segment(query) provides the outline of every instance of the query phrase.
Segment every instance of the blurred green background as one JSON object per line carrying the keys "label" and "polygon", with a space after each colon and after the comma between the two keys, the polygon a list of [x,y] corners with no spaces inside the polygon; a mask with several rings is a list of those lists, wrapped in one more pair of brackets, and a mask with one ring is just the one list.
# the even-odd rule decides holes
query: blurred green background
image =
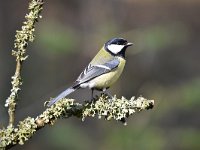
{"label": "blurred green background", "polygon": [[[16,113],[17,121],[21,120],[28,116],[36,116],[44,110],[44,103],[49,97],[53,97],[70,85],[106,41],[111,38],[116,37],[123,37],[136,44],[127,50],[127,64],[124,72],[120,79],[111,90],[111,93],[128,98],[134,95],[138,96],[142,95],[147,98],[151,99],[155,99],[155,106],[153,110],[143,112],[129,118],[128,121],[128,126],[124,126],[119,122],[94,119],[89,118],[84,122],[76,118],[72,118],[60,120],[53,126],[49,126],[41,130],[30,140],[23,146],[18,146],[12,149],[18,150],[25,149],[34,149],[41,150],[46,149],[95,150],[199,150],[200,148],[200,67],[200,18],[200,0],[129,0],[86,0],[82,1],[78,0],[49,0],[45,2],[44,9],[42,13],[43,19],[39,21],[36,27],[36,39],[34,43],[29,43],[28,52],[29,57],[23,67],[23,85]],[[27,0],[20,0],[10,1],[0,0],[0,126],[7,125],[7,111],[4,106],[5,100],[8,96],[11,87],[10,78],[14,74],[15,62],[14,58],[10,55],[13,48],[14,35],[16,30],[20,29],[26,13],[28,4]],[[91,94],[89,90],[81,90],[69,96],[70,97],[83,100],[89,98]]]}

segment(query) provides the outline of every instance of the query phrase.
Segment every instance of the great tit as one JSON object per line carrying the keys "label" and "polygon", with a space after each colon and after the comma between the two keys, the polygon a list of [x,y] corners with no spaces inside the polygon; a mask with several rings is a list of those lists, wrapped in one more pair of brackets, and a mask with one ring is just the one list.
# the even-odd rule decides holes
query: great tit
{"label": "great tit", "polygon": [[125,53],[127,48],[133,44],[122,38],[113,38],[105,43],[104,45],[94,58],[92,60],[89,64],[79,76],[72,86],[68,88],[56,97],[50,101],[47,105],[49,107],[55,103],[68,95],[78,89],[83,88],[88,88],[92,90],[92,97],[93,95],[93,90],[97,90],[105,92],[119,77],[121,74],[124,68],[126,62],[125,57]]}

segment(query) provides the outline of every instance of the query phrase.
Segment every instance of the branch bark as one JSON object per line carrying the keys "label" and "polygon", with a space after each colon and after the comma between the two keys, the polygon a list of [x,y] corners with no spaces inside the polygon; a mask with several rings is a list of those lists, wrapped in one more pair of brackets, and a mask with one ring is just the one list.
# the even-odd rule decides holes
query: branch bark
{"label": "branch bark", "polygon": [[16,38],[14,44],[15,50],[12,51],[12,55],[16,57],[16,68],[14,76],[12,76],[12,86],[11,93],[6,102],[5,106],[8,107],[9,119],[9,124],[6,128],[0,129],[0,149],[8,149],[16,145],[22,145],[28,140],[40,129],[44,127],[49,124],[52,125],[60,118],[68,118],[74,116],[80,118],[84,121],[86,117],[94,117],[103,118],[106,120],[112,120],[110,119],[123,122],[126,126],[126,120],[129,116],[146,109],[151,109],[154,105],[154,100],[148,100],[142,97],[136,99],[133,97],[129,100],[123,97],[119,100],[116,96],[111,99],[108,96],[104,95],[97,97],[91,102],[86,102],[83,104],[78,103],[73,99],[64,99],[58,102],[54,105],[47,109],[41,114],[35,118],[28,117],[18,123],[17,127],[13,127],[15,115],[14,117],[16,106],[16,102],[22,83],[21,73],[22,65],[24,61],[27,57],[26,53],[26,49],[28,45],[28,42],[33,42],[34,38],[35,24],[41,16],[40,15],[42,8],[43,4],[43,0],[32,0],[29,5],[30,12],[25,16],[26,20],[23,24],[21,31],[17,31]]}
{"label": "branch bark", "polygon": [[96,97],[95,101],[90,102],[86,102],[83,104],[78,103],[73,99],[64,99],[58,102],[54,105],[47,109],[41,114],[35,118],[29,117],[18,123],[17,128],[9,127],[5,129],[0,130],[0,148],[8,149],[18,144],[22,145],[28,140],[40,129],[44,127],[49,124],[52,125],[60,118],[68,118],[74,116],[80,118],[84,121],[86,117],[93,117],[97,116],[99,119],[103,118],[106,120],[113,120],[120,121],[126,125],[126,119],[130,116],[145,109],[149,109],[153,108],[154,104],[154,100],[148,100],[142,97],[139,97],[136,99],[133,97],[129,100],[123,97],[119,100],[116,96],[111,99],[105,95],[101,95],[100,97]]}
{"label": "branch bark", "polygon": [[9,126],[13,126],[14,122],[16,105],[17,104],[16,101],[18,97],[19,92],[21,89],[22,82],[21,73],[22,64],[24,60],[28,57],[26,54],[26,49],[28,45],[28,42],[33,42],[34,40],[35,23],[39,20],[37,19],[40,18],[40,13],[42,9],[43,4],[43,0],[32,0],[29,4],[29,8],[27,8],[31,11],[25,16],[26,20],[23,24],[21,31],[15,31],[17,32],[15,36],[16,38],[14,42],[14,48],[17,50],[12,50],[12,55],[16,57],[16,68],[15,73],[12,77],[12,83],[11,81],[12,86],[10,95],[7,99],[5,105],[5,107],[8,107],[9,121]]}

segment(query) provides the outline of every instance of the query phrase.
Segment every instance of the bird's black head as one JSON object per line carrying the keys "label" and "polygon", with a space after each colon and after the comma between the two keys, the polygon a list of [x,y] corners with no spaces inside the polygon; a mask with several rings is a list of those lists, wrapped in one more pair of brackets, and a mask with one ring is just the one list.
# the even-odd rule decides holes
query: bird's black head
{"label": "bird's black head", "polygon": [[128,47],[132,45],[134,43],[128,43],[128,41],[122,38],[114,38],[105,43],[104,47],[105,49],[106,50],[113,55],[117,56],[121,56],[121,57],[125,58],[125,52],[127,48]]}

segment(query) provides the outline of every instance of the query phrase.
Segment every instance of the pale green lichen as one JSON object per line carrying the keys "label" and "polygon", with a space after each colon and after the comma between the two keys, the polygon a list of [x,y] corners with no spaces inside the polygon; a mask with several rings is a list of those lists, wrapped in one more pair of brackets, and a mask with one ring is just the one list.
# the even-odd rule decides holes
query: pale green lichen
{"label": "pale green lichen", "polygon": [[41,18],[40,13],[42,9],[43,4],[43,0],[32,0],[29,5],[29,8],[28,8],[30,12],[25,16],[26,20],[27,21],[23,22],[23,25],[20,31],[17,30],[16,33],[15,37],[14,46],[15,50],[12,50],[12,55],[16,57],[16,61],[17,61],[15,74],[11,77],[12,81],[11,80],[12,87],[10,96],[7,99],[5,105],[5,107],[9,107],[8,111],[9,115],[9,125],[11,125],[12,126],[14,122],[14,115],[16,104],[16,99],[18,98],[18,94],[21,88],[20,88],[22,84],[21,72],[21,68],[22,62],[29,56],[27,55],[26,54],[26,50],[28,43],[29,42],[33,42],[34,38],[35,24],[38,20],[38,18]]}
{"label": "pale green lichen", "polygon": [[28,117],[23,121],[19,122],[19,124],[17,128],[13,128],[12,126],[9,126],[5,129],[0,130],[0,148],[5,148],[6,146],[18,144],[23,145],[25,141],[26,141],[33,135],[37,128],[37,124],[35,123],[35,119],[30,117]]}
{"label": "pale green lichen", "polygon": [[82,120],[89,116],[91,117],[98,116],[99,119],[103,117],[107,120],[109,120],[113,119],[118,121],[122,121],[125,125],[126,124],[126,120],[124,120],[134,113],[146,109],[152,108],[154,104],[154,101],[152,100],[148,100],[142,97],[135,99],[135,97],[133,97],[129,100],[123,97],[120,99],[119,99],[115,96],[112,98],[111,99],[106,96],[107,95],[102,95],[96,102],[92,102],[85,105],[82,114]]}
{"label": "pale green lichen", "polygon": [[58,119],[61,117],[65,116],[65,117],[69,116],[68,117],[72,114],[71,112],[73,111],[73,107],[75,107],[79,104],[73,102],[75,101],[72,99],[65,99],[62,101],[60,101],[51,107],[46,109],[43,113],[36,118],[36,120],[42,120],[44,124],[52,124]]}
{"label": "pale green lichen", "polygon": [[58,118],[63,117],[69,117],[72,115],[80,118],[84,121],[86,117],[93,117],[97,116],[99,119],[103,117],[107,120],[109,120],[113,119],[117,121],[122,121],[125,125],[126,123],[126,118],[135,113],[143,110],[152,108],[154,104],[154,100],[148,100],[142,97],[138,97],[136,100],[134,96],[129,100],[123,97],[120,99],[115,96],[114,97],[110,99],[107,95],[103,94],[101,96],[97,97],[92,101],[90,102],[86,102],[83,104],[75,103],[75,100],[71,99],[64,99],[60,101],[59,100],[56,104],[49,108],[40,116],[38,117],[45,119],[45,123],[48,123],[53,124]]}
{"label": "pale green lichen", "polygon": [[96,97],[92,102],[86,102],[82,104],[77,103],[74,99],[64,99],[58,102],[54,105],[46,109],[42,114],[35,118],[28,117],[23,121],[19,122],[16,128],[13,127],[14,117],[14,113],[16,104],[15,100],[17,99],[18,93],[20,91],[20,87],[22,83],[21,74],[21,65],[24,60],[28,57],[26,54],[26,50],[28,43],[33,41],[34,39],[35,24],[41,16],[39,15],[42,9],[43,0],[32,0],[29,6],[30,13],[25,16],[26,20],[23,24],[21,31],[16,31],[16,37],[14,45],[15,50],[12,51],[12,53],[16,58],[17,63],[15,75],[12,78],[12,86],[11,93],[6,102],[5,106],[9,107],[10,125],[6,128],[0,129],[0,149],[7,149],[17,144],[23,145],[26,141],[30,139],[36,131],[43,127],[47,124],[54,124],[58,118],[67,118],[73,116],[80,118],[84,121],[86,117],[96,117],[100,118],[104,117],[107,121],[113,119],[125,123],[127,118],[135,113],[143,110],[152,108],[154,104],[154,100],[148,100],[142,97],[135,99],[134,97],[128,100],[123,97],[119,100],[116,96],[111,99],[105,95],[101,95],[100,97]]}
{"label": "pale green lichen", "polygon": [[26,19],[25,23],[24,21],[23,24],[22,28],[19,32],[18,30],[16,31],[14,47],[15,48],[18,50],[14,50],[13,49],[12,54],[17,57],[16,58],[17,60],[20,59],[20,61],[24,61],[27,57],[26,52],[26,48],[28,44],[29,40],[31,42],[35,41],[34,40],[35,23],[38,21],[38,18],[41,18],[40,12],[41,12],[43,4],[43,1],[41,0],[34,0],[29,4],[29,8],[28,8],[30,11],[28,15],[27,13],[25,17]]}
{"label": "pale green lichen", "polygon": [[154,100],[148,100],[142,97],[136,99],[133,97],[129,100],[123,97],[119,100],[115,95],[111,100],[107,95],[103,95],[96,97],[93,101],[89,102],[85,102],[84,104],[77,103],[74,99],[64,99],[59,101],[55,104],[48,108],[40,115],[34,119],[29,117],[24,120],[25,121],[20,122],[17,128],[9,127],[5,129],[0,130],[0,148],[3,148],[13,146],[17,144],[21,145],[31,137],[32,137],[35,132],[47,124],[53,125],[57,119],[62,118],[67,118],[73,116],[80,118],[84,121],[86,117],[93,117],[98,116],[96,117],[100,118],[104,117],[107,121],[112,119],[118,121],[122,121],[126,125],[126,118],[135,113],[147,109],[153,108],[154,104]]}
{"label": "pale green lichen", "polygon": [[18,126],[18,127],[15,132],[16,132],[16,139],[17,139],[19,144],[21,145],[25,144],[23,143],[28,140],[35,132],[37,128],[37,124],[35,123],[35,119],[30,117],[27,118],[23,121],[20,122]]}

